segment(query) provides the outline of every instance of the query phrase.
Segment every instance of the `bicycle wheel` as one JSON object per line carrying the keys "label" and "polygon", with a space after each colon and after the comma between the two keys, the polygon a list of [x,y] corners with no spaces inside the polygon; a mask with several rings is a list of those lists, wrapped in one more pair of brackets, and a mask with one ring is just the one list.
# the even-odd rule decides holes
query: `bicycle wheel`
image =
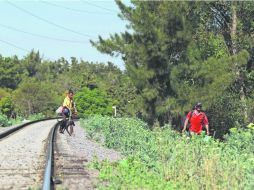
{"label": "bicycle wheel", "polygon": [[67,120],[66,124],[65,129],[70,136],[71,136],[71,134],[69,130],[69,127],[71,124],[70,120]]}
{"label": "bicycle wheel", "polygon": [[64,133],[64,132],[66,129],[67,125],[67,121],[62,120],[60,123],[60,127],[59,131],[60,133]]}

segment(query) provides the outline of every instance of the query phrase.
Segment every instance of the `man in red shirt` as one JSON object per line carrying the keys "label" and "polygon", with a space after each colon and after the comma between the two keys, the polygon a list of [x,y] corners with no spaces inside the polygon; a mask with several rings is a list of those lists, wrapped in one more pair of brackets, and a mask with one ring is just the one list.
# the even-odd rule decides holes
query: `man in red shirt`
{"label": "man in red shirt", "polygon": [[189,121],[190,121],[190,130],[189,128],[190,134],[200,134],[202,130],[202,126],[204,125],[205,126],[207,135],[209,135],[209,132],[208,119],[204,112],[201,111],[202,105],[201,103],[197,103],[194,110],[189,112],[186,118],[182,132],[185,132]]}

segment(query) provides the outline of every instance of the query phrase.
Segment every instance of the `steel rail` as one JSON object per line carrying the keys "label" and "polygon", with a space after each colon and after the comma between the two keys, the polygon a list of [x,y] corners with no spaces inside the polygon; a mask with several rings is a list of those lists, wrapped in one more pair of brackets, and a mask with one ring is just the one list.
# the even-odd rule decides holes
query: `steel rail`
{"label": "steel rail", "polygon": [[[47,155],[46,168],[44,173],[43,184],[42,190],[49,190],[53,189],[54,185],[53,178],[53,171],[54,163],[53,165],[54,153],[54,145],[55,135],[57,128],[61,121],[57,121],[57,122],[51,130],[49,135],[48,142]],[[74,121],[77,121],[81,118],[75,118]]]}
{"label": "steel rail", "polygon": [[43,119],[31,121],[23,124],[18,125],[18,126],[5,131],[1,133],[0,134],[0,139],[4,138],[4,137],[8,136],[13,133],[25,127],[34,123],[40,122],[43,121],[56,119],[58,118],[47,118]]}
{"label": "steel rail", "polygon": [[50,133],[48,140],[49,140],[48,143],[47,155],[46,168],[44,174],[43,182],[43,186],[42,189],[45,190],[51,190],[53,185],[52,184],[52,174],[53,170],[52,169],[53,165],[52,164],[53,152],[54,138],[56,129],[59,123],[58,121],[51,130]]}

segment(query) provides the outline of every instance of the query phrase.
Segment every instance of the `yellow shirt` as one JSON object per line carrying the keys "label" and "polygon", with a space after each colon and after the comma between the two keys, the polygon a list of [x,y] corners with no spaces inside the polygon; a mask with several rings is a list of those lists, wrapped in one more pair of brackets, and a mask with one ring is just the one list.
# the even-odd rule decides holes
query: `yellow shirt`
{"label": "yellow shirt", "polygon": [[67,95],[65,99],[64,98],[63,106],[66,107],[71,110],[73,109],[73,100],[71,100]]}

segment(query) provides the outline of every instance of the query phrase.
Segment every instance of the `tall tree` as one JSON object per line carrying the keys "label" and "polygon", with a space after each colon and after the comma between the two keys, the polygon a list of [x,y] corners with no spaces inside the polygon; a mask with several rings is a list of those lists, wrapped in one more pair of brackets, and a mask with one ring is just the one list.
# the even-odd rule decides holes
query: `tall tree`
{"label": "tall tree", "polygon": [[22,80],[23,77],[27,76],[27,73],[25,68],[20,61],[17,56],[9,57],[2,57],[0,54],[0,74],[1,72],[0,79],[0,87],[4,88],[8,88],[15,89]]}
{"label": "tall tree", "polygon": [[189,13],[189,8],[186,3],[180,2],[162,2],[155,1],[145,2],[133,1],[133,6],[129,7],[124,5],[121,1],[116,1],[121,11],[121,17],[129,22],[128,28],[130,28],[129,32],[121,33],[121,35],[116,34],[106,41],[100,37],[98,42],[92,42],[95,47],[102,52],[113,55],[120,53],[125,63],[127,72],[136,88],[138,93],[143,100],[138,103],[143,105],[141,111],[143,116],[151,125],[158,119],[161,124],[170,120],[172,107],[171,106],[174,101],[174,97],[175,93],[172,89],[170,82],[170,73],[172,66],[184,61],[186,58],[186,50],[191,37],[191,32],[188,21],[186,19]]}
{"label": "tall tree", "polygon": [[30,77],[31,77],[35,76],[38,70],[38,68],[41,63],[42,58],[41,57],[39,51],[35,52],[33,49],[22,61],[23,61],[23,64],[27,70],[29,78]]}
{"label": "tall tree", "polygon": [[[189,107],[198,99],[207,102],[207,106],[212,105],[213,100],[225,91],[238,94],[243,109],[247,114],[246,97],[249,87],[245,86],[250,83],[248,77],[252,73],[249,69],[249,74],[245,71],[253,64],[249,61],[254,59],[250,53],[254,50],[251,45],[252,26],[253,7],[254,3],[250,2],[145,2],[132,1],[132,6],[125,6],[122,2],[116,1],[121,11],[120,17],[128,22],[127,28],[130,29],[124,33],[112,35],[109,39],[105,40],[100,37],[98,42],[92,42],[95,47],[100,51],[114,56],[120,54],[125,62],[127,73],[132,80],[141,98],[139,102],[143,105],[141,110],[151,125],[157,119],[162,123],[168,120],[173,112],[180,112]],[[249,77],[252,81],[253,77]]]}
{"label": "tall tree", "polygon": [[60,104],[58,101],[54,85],[50,84],[52,83],[38,81],[34,78],[30,78],[25,80],[19,85],[19,88],[14,91],[13,96],[14,101],[15,105],[15,108],[18,114],[25,116],[29,116],[31,114],[44,112],[45,113],[48,111],[52,113]]}
{"label": "tall tree", "polygon": [[204,6],[206,11],[206,15],[209,21],[206,25],[206,30],[208,28],[216,33],[222,34],[229,51],[230,55],[235,55],[244,49],[248,51],[250,56],[246,64],[242,64],[238,62],[232,62],[232,66],[234,70],[235,77],[235,81],[232,86],[231,90],[232,90],[237,94],[239,94],[239,98],[241,102],[241,109],[244,113],[245,123],[250,117],[246,114],[249,112],[247,103],[252,93],[253,85],[252,81],[253,65],[253,35],[254,26],[253,25],[253,21],[254,11],[253,13],[254,4],[253,2],[235,1],[221,1],[219,2],[211,2]]}

